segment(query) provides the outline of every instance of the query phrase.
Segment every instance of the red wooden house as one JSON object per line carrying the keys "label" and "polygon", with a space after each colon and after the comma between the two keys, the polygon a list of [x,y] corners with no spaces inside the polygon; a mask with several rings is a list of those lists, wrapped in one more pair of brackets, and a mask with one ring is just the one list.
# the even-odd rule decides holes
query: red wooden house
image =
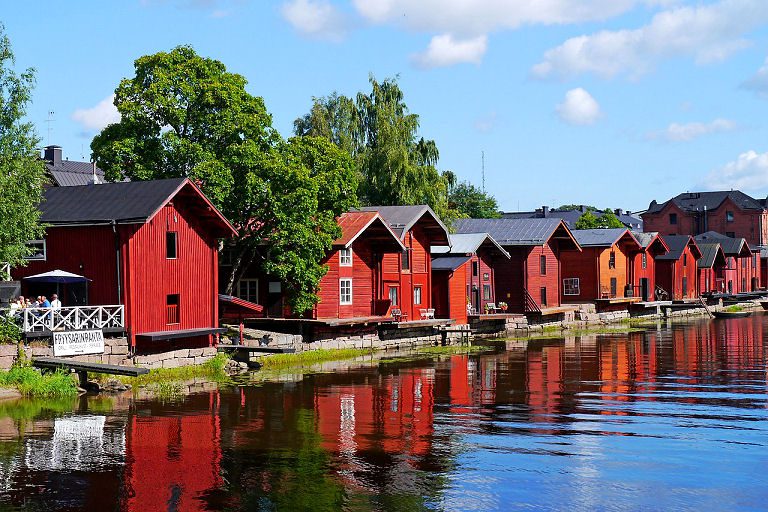
{"label": "red wooden house", "polygon": [[574,251],[562,253],[563,302],[581,302],[602,299],[614,299],[633,295],[632,278],[632,264],[635,254],[641,251],[641,245],[627,228],[616,228],[614,229],[597,229],[573,230],[573,236],[582,248],[581,252]]}
{"label": "red wooden house", "polygon": [[45,191],[45,200],[40,204],[42,222],[48,225],[44,239],[32,242],[37,250],[27,266],[12,270],[13,277],[22,281],[23,294],[51,294],[51,286],[44,290],[23,280],[27,276],[58,269],[82,275],[89,279],[87,289],[72,288],[62,299],[63,306],[123,304],[125,309],[125,328],[133,347],[140,343],[142,349],[161,349],[157,342],[170,340],[194,346],[212,343],[214,334],[218,332],[218,241],[236,233],[231,225],[192,182],[185,178],[164,180],[50,188]]}
{"label": "red wooden house", "polygon": [[460,324],[467,324],[468,309],[481,314],[487,305],[496,304],[495,291],[495,268],[499,261],[510,260],[510,255],[487,233],[450,234],[451,247],[433,247],[432,252],[432,270],[433,274],[432,287],[433,302],[436,310],[436,317],[454,319]]}
{"label": "red wooden house", "polygon": [[744,238],[734,238],[710,231],[694,237],[698,243],[720,243],[725,256],[727,264],[722,276],[723,286],[718,291],[722,293],[741,293],[755,291],[760,288],[760,280],[761,270],[759,249],[752,249]]}
{"label": "red wooden house", "polygon": [[538,218],[534,219],[459,219],[453,225],[458,233],[489,233],[510,255],[510,260],[500,261],[495,268],[495,298],[508,304],[509,312],[517,313],[529,312],[538,313],[549,308],[558,308],[561,304],[560,284],[561,280],[561,255],[567,251],[581,251],[580,247],[563,220],[554,218]]}
{"label": "red wooden house", "polygon": [[693,237],[686,235],[662,235],[663,239],[669,249],[669,252],[656,258],[656,271],[657,299],[661,299],[658,292],[660,286],[668,295],[667,299],[674,300],[690,299],[698,297],[698,272],[697,261],[701,258],[702,254]]}
{"label": "red wooden house", "polygon": [[319,283],[319,293],[320,301],[314,309],[314,319],[367,317],[386,314],[388,304],[385,300],[388,296],[384,286],[382,263],[387,256],[396,257],[406,248],[399,239],[377,212],[363,211],[356,211],[343,214],[338,218],[338,223],[342,230],[342,236],[335,241],[324,262],[328,267],[328,271]]}
{"label": "red wooden house", "polygon": [[428,205],[416,206],[374,206],[362,208],[363,212],[378,212],[400,239],[406,249],[397,254],[389,253],[383,255],[382,279],[385,297],[389,299],[391,307],[399,309],[408,320],[419,319],[422,311],[433,308],[431,259],[430,250],[432,246],[449,246],[448,230]]}
{"label": "red wooden house", "polygon": [[650,232],[642,233],[633,231],[632,234],[640,244],[641,250],[634,255],[632,266],[632,274],[633,294],[645,301],[651,301],[656,300],[655,295],[655,270],[656,258],[661,255],[666,254],[669,250],[661,236],[656,232]]}
{"label": "red wooden house", "polygon": [[726,258],[721,245],[718,243],[706,243],[702,242],[698,244],[703,256],[698,260],[697,264],[699,275],[698,279],[699,283],[699,294],[718,292],[716,293],[721,293],[725,290],[724,275],[727,264]]}

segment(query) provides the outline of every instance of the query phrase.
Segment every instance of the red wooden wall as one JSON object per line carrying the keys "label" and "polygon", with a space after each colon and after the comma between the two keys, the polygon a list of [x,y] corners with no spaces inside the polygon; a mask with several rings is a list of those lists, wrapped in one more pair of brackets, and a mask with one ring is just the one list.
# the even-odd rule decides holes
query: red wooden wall
{"label": "red wooden wall", "polygon": [[[369,244],[363,235],[351,245],[352,255],[352,266],[340,266],[339,249],[332,250],[322,263],[328,265],[328,271],[320,282],[318,295],[321,301],[316,305],[315,318],[347,318],[372,316],[374,300],[381,298],[377,292],[377,270],[378,264]],[[340,305],[340,281],[343,277],[352,279],[352,305]]]}
{"label": "red wooden wall", "polygon": [[[682,254],[679,259],[673,261],[665,260],[658,260],[656,263],[656,283],[667,291],[670,295],[670,299],[675,300],[680,300],[688,298],[696,298],[698,295],[699,284],[698,283],[698,270],[696,262],[691,251],[690,246],[686,246],[684,253],[688,258],[684,258]],[[683,294],[683,278],[687,277],[687,293]],[[687,264],[684,266],[684,259],[687,259]]]}
{"label": "red wooden wall", "polygon": [[[561,305],[561,269],[559,253],[549,243],[542,246],[527,247],[511,246],[504,247],[512,257],[508,260],[499,258],[494,264],[495,300],[507,302],[509,306],[509,312],[519,313],[524,312],[524,289],[526,289],[539,307],[556,307]],[[540,271],[540,258],[543,254],[546,259],[546,274],[542,275]],[[547,304],[542,304],[541,288],[546,288]]]}
{"label": "red wooden wall", "polygon": [[[432,241],[417,223],[405,236],[403,240],[404,245],[411,250],[411,270],[402,270],[402,254],[384,254],[383,261],[383,280],[384,284],[383,297],[389,297],[389,288],[398,287],[398,305],[402,312],[408,315],[409,320],[420,319],[420,309],[432,308],[432,292],[431,259],[429,251]],[[422,288],[422,304],[413,304],[413,289],[418,286]]]}

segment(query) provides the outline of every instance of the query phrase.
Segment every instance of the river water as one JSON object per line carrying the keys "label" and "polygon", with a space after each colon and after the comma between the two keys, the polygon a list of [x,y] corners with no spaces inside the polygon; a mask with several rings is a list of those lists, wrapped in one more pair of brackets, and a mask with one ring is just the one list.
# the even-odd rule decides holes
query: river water
{"label": "river water", "polygon": [[766,349],[768,317],[758,314],[746,319],[703,321],[673,326],[659,325],[635,333],[506,343],[497,352],[467,355],[430,355],[328,364],[316,372],[280,374],[273,380],[204,391],[169,400],[135,398],[129,394],[115,398],[85,397],[76,400],[0,402],[0,510],[316,510],[751,510],[768,510],[768,448]]}

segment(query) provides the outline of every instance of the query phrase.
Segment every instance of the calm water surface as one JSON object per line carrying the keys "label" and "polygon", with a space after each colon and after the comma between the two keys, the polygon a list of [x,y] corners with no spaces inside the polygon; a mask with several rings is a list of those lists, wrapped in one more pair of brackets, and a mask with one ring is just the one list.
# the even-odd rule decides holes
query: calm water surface
{"label": "calm water surface", "polygon": [[281,376],[280,380],[192,394],[173,402],[130,398],[83,398],[73,401],[0,403],[0,510],[423,510],[768,510],[768,448],[766,349],[768,316],[756,315],[748,319],[700,322],[630,334],[509,343],[505,349],[491,354],[412,358],[329,365],[325,373]]}

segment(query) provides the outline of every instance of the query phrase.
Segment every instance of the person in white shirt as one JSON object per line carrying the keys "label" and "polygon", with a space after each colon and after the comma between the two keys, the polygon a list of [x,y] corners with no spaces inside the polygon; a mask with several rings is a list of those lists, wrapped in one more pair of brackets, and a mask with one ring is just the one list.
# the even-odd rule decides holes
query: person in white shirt
{"label": "person in white shirt", "polygon": [[52,309],[60,309],[62,306],[61,302],[59,299],[57,294],[53,294],[50,299],[52,299],[50,303]]}

